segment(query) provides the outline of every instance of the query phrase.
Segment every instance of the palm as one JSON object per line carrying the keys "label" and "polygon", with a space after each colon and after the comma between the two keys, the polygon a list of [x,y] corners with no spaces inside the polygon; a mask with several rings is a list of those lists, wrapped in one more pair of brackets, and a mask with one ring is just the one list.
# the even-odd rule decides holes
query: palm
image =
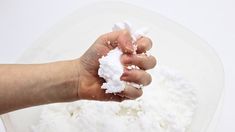
{"label": "palm", "polygon": [[82,71],[81,70],[84,79],[82,81],[82,86],[79,93],[81,93],[82,90],[83,92],[83,97],[81,98],[90,99],[98,99],[103,98],[99,96],[104,96],[104,91],[105,90],[101,89],[101,86],[104,81],[103,79],[98,76],[99,60],[98,62],[99,58],[100,58],[108,53],[111,49],[104,44],[105,43],[100,40],[97,40],[87,51],[80,59],[82,68],[81,67]]}

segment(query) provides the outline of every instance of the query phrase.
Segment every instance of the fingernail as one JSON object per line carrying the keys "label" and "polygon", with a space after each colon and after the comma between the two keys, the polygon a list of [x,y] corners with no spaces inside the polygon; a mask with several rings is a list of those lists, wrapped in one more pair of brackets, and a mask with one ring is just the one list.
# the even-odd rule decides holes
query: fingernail
{"label": "fingernail", "polygon": [[121,79],[122,80],[126,80],[128,78],[125,76],[121,76],[120,80]]}
{"label": "fingernail", "polygon": [[131,55],[134,51],[134,49],[130,47],[127,48],[128,52],[125,53],[131,53]]}
{"label": "fingernail", "polygon": [[132,43],[129,41],[127,41],[126,44],[126,49],[125,53],[131,53],[131,55],[134,51],[134,49]]}
{"label": "fingernail", "polygon": [[130,71],[127,70],[125,71],[124,72],[120,78],[122,80],[126,80],[128,76],[128,72]]}
{"label": "fingernail", "polygon": [[124,54],[122,57],[122,63],[125,64],[131,64],[131,56],[127,54]]}

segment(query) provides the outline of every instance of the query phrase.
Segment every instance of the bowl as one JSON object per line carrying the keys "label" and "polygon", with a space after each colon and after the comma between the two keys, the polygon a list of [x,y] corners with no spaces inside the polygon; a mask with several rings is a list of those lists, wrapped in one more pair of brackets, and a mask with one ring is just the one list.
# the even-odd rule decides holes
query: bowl
{"label": "bowl", "polygon": [[[120,21],[127,20],[133,23],[137,27],[148,26],[150,29],[149,37],[152,38],[154,45],[152,49],[152,54],[158,58],[158,63],[172,67],[182,73],[187,79],[191,81],[197,91],[198,101],[198,108],[197,108],[191,125],[187,132],[206,132],[213,131],[213,128],[210,128],[210,122],[215,122],[214,115],[223,94],[224,86],[224,74],[222,64],[214,50],[202,39],[197,35],[180,25],[154,12],[129,4],[121,2],[98,2],[86,6],[79,9],[56,25],[52,28],[39,39],[19,58],[17,63],[42,63],[60,60],[77,58],[83,54],[86,50],[95,40],[100,35],[110,31],[113,24]],[[2,119],[7,132],[30,132],[30,126],[38,123],[41,110],[41,105],[12,112],[1,116]]]}

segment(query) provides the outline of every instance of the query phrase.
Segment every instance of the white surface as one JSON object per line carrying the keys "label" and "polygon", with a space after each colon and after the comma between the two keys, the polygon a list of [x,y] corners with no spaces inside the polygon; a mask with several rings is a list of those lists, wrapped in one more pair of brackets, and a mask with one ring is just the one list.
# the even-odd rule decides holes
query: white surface
{"label": "white surface", "polygon": [[[233,113],[235,110],[234,103],[232,102],[235,98],[233,89],[234,83],[233,79],[235,72],[232,68],[235,67],[235,62],[231,60],[235,55],[234,51],[235,35],[235,25],[234,27],[235,20],[233,12],[235,12],[234,5],[234,1],[224,0],[216,0],[218,1],[210,0],[205,1],[203,0],[185,0],[171,1],[167,0],[165,1],[151,0],[147,2],[143,0],[136,0],[135,4],[149,8],[182,24],[198,34],[209,42],[211,46],[213,46],[219,54],[224,64],[226,75],[226,84],[225,103],[220,123],[218,126],[218,132],[222,132],[224,131],[229,132],[235,130],[234,122],[235,118],[235,114]],[[13,0],[5,1],[0,0],[0,47],[1,45],[0,54],[1,54],[0,63],[13,63],[18,56],[35,40],[52,26],[65,16],[77,9],[80,6],[87,2],[72,0],[70,2],[59,0],[45,1],[47,0],[37,1],[24,0],[20,1]]]}

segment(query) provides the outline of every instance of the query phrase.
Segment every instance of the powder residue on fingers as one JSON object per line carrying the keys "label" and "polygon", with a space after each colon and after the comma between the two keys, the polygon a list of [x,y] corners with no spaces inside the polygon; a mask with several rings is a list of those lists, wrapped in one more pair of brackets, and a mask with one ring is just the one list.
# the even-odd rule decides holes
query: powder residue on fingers
{"label": "powder residue on fingers", "polygon": [[[121,76],[122,75],[124,71],[124,67],[121,63],[121,59],[120,61],[121,56],[123,53],[117,46],[116,48],[112,50],[105,56],[99,59],[100,67],[99,65],[98,74],[99,76],[105,79],[106,82],[101,86],[102,89],[106,89],[106,93],[118,93],[124,90],[124,89],[126,85],[130,85],[136,88],[141,88],[144,86],[141,84],[137,84],[133,82],[127,82],[120,80]],[[118,23],[114,24],[113,29],[112,27],[113,31],[117,31],[119,30],[126,29],[131,33],[134,50],[133,54],[136,54],[137,46],[135,43],[139,38],[147,33],[147,28],[142,28],[138,30],[134,31],[134,30],[129,22],[120,22],[122,23]],[[139,69],[139,67],[134,65],[131,65],[126,68],[130,70],[133,69]]]}

